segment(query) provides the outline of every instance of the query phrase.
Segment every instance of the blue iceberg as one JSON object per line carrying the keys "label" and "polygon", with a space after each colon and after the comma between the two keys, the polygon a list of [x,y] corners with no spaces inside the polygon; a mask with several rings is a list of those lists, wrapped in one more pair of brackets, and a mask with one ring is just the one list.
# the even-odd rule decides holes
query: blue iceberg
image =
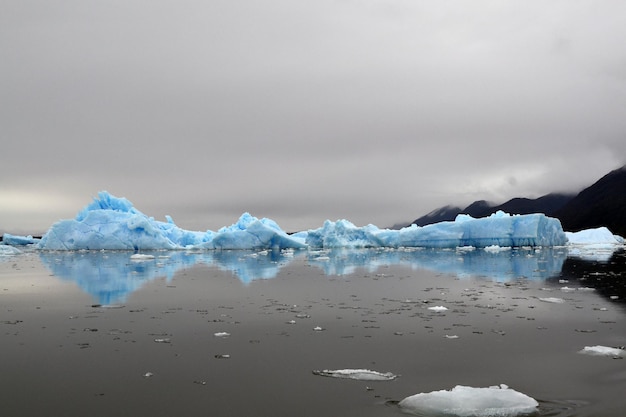
{"label": "blue iceberg", "polygon": [[499,211],[486,218],[475,219],[468,215],[460,215],[452,222],[442,222],[421,227],[414,225],[398,230],[380,229],[373,225],[357,227],[345,219],[336,222],[326,221],[322,228],[308,231],[306,242],[310,247],[333,248],[345,247],[349,248],[402,247],[451,248],[470,246],[477,248],[483,248],[491,246],[510,247],[561,246],[567,244],[567,238],[558,219],[550,218],[542,214],[512,215]]}
{"label": "blue iceberg", "polygon": [[26,236],[14,235],[8,233],[4,233],[2,237],[2,243],[6,245],[17,246],[24,246],[38,243],[41,239],[35,238],[31,235]]}
{"label": "blue iceberg", "polygon": [[208,249],[219,249],[306,248],[302,239],[291,239],[274,221],[267,219],[258,219],[246,213],[241,216],[238,222],[229,227],[222,228],[217,233],[209,230],[205,232],[183,230],[176,225],[168,215],[165,222],[158,221],[137,210],[128,199],[113,196],[104,190],[98,194],[98,198],[79,212],[75,219],[62,220],[52,225],[38,244],[39,250],[167,250],[191,248]]}
{"label": "blue iceberg", "polygon": [[443,222],[422,227],[412,226],[400,230],[380,229],[373,225],[358,227],[346,220],[326,221],[322,227],[290,235],[281,229],[277,223],[269,219],[258,219],[245,212],[235,224],[213,231],[190,231],[179,228],[170,217],[166,215],[166,222],[157,221],[136,209],[131,202],[102,191],[94,201],[78,213],[75,219],[62,220],[54,224],[37,244],[38,249],[51,250],[146,250],[205,249],[243,250],[329,248],[393,248],[410,247],[451,248],[469,246],[480,248],[492,246],[508,247],[537,246],[561,246],[567,244],[567,238],[558,220],[541,214],[511,215],[500,211],[486,218],[477,219],[462,214],[453,222]]}

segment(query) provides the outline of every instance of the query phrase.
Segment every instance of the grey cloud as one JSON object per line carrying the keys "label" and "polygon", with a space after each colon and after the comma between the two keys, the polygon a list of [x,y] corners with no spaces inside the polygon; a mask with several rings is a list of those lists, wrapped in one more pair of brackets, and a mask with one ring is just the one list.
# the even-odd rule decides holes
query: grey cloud
{"label": "grey cloud", "polygon": [[[318,227],[325,218],[346,218],[360,224],[373,223],[383,226],[412,219],[446,203],[464,204],[482,198],[496,200],[581,188],[626,162],[624,105],[624,29],[620,18],[626,11],[626,6],[616,2],[560,1],[547,3],[367,1],[176,2],[135,0],[112,2],[70,1],[57,2],[31,1],[5,3],[0,20],[0,120],[2,140],[1,165],[8,174],[0,178],[0,195],[57,195],[68,201],[87,201],[102,188],[127,197],[141,210],[156,217],[171,213],[179,224],[195,229],[215,228],[232,223],[243,210],[274,218],[288,229]],[[28,219],[0,206],[0,229],[29,228]],[[30,223],[43,229],[52,216],[67,215],[67,208],[32,212]]]}

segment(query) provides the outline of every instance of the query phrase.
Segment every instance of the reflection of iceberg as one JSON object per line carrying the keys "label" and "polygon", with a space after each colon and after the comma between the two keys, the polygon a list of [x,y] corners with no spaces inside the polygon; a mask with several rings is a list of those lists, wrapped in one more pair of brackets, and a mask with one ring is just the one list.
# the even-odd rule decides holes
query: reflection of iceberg
{"label": "reflection of iceberg", "polygon": [[64,251],[58,252],[40,251],[39,255],[43,263],[56,276],[76,282],[79,287],[91,295],[101,304],[110,304],[122,302],[133,292],[149,281],[161,277],[171,280],[179,270],[201,264],[232,272],[245,284],[260,279],[269,279],[277,276],[281,268],[306,255],[308,264],[322,269],[326,275],[343,275],[355,272],[358,267],[374,272],[380,267],[398,265],[462,276],[476,275],[504,281],[517,278],[544,279],[559,274],[566,256],[566,251],[545,248],[540,250],[522,249],[494,253],[481,250],[463,251],[428,249],[419,250],[369,249],[339,249],[323,251],[177,251],[162,251],[150,253],[155,257],[136,261],[131,258],[132,253],[127,251],[98,251],[76,252]]}
{"label": "reflection of iceberg", "polygon": [[413,268],[425,269],[460,276],[484,276],[492,279],[504,281],[517,278],[538,279],[546,279],[559,273],[567,255],[565,250],[549,248],[535,249],[524,249],[520,248],[502,252],[491,252],[483,250],[404,249],[400,250],[392,250],[384,249],[356,250],[338,249],[321,252],[313,252],[308,259],[309,263],[323,269],[327,275],[341,275],[353,273],[356,268],[364,268],[370,271],[374,271],[381,266],[404,265]]}
{"label": "reflection of iceberg", "polygon": [[171,279],[178,270],[194,265],[200,260],[198,256],[182,252],[161,252],[155,253],[155,259],[139,262],[131,261],[130,257],[132,253],[120,251],[111,251],[107,252],[39,252],[43,264],[50,269],[55,276],[65,279],[74,281],[84,291],[92,296],[100,304],[112,304],[125,301],[128,295],[135,291],[151,280],[161,277]]}
{"label": "reflection of iceberg", "polygon": [[271,250],[266,250],[258,252],[239,250],[233,251],[222,251],[202,252],[202,261],[208,265],[213,265],[224,271],[229,271],[238,277],[241,282],[248,283],[260,279],[270,279],[276,277],[281,268],[290,263],[299,252]]}

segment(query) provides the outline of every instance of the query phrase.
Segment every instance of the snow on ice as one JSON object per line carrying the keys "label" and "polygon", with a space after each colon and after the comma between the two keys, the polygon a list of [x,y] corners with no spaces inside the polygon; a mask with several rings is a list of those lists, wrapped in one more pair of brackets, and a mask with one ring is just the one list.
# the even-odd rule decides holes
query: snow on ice
{"label": "snow on ice", "polygon": [[467,416],[484,417],[511,417],[535,413],[539,404],[536,400],[501,383],[501,386],[493,386],[486,388],[477,388],[458,385],[451,390],[443,390],[417,394],[406,398],[399,402],[399,406],[405,411],[412,414],[423,415]]}

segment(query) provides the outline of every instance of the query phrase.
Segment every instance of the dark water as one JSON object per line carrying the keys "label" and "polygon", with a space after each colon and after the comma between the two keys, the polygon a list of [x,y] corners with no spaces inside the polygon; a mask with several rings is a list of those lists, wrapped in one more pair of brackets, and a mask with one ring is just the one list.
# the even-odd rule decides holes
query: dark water
{"label": "dark water", "polygon": [[[442,251],[352,251],[287,253],[217,252],[206,253],[156,252],[153,259],[135,263],[127,252],[87,253],[29,253],[0,260],[0,402],[3,416],[405,416],[395,403],[409,395],[464,385],[482,387],[503,383],[540,401],[540,416],[626,416],[626,360],[578,354],[584,346],[626,346],[625,260],[623,252],[601,261],[568,258],[565,249],[495,253]],[[401,375],[393,381],[373,382],[336,379],[313,375],[313,370],[364,368]],[[442,305],[449,310],[438,313],[427,308]],[[540,299],[559,298],[563,303],[546,302]],[[228,337],[214,336],[227,331]]]}

